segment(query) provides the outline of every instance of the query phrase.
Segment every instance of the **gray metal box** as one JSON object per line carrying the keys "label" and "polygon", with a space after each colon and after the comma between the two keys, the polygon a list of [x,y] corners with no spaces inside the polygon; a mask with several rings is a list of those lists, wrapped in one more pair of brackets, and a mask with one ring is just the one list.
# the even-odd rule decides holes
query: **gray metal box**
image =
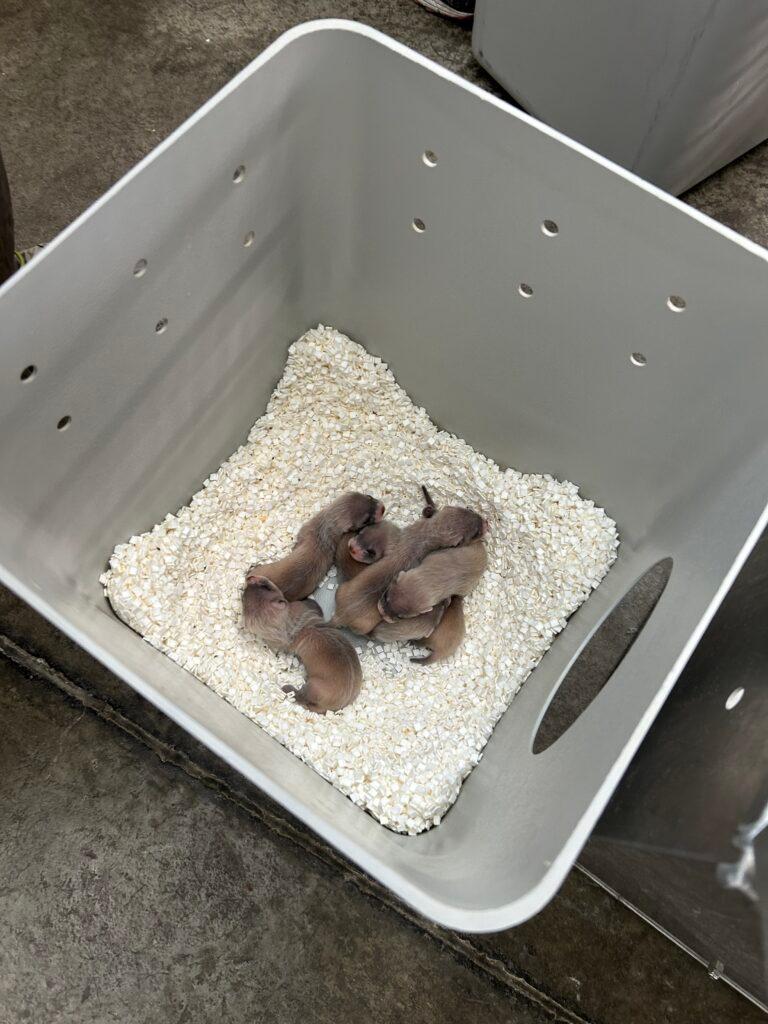
{"label": "gray metal box", "polygon": [[581,0],[578,4],[550,0],[477,0],[472,46],[479,61],[533,115],[677,195],[768,137],[768,6],[761,0],[731,0],[727,4],[701,0]]}
{"label": "gray metal box", "polygon": [[[377,33],[350,23],[320,21],[284,35],[0,290],[0,578],[156,705],[422,913],[459,929],[500,930],[536,912],[557,889],[687,659],[767,521],[768,267],[764,251]],[[115,542],[146,529],[180,505],[243,440],[279,377],[290,341],[316,322],[333,323],[389,362],[402,386],[438,421],[502,464],[573,478],[618,520],[623,542],[615,568],[564,630],[501,722],[443,825],[411,839],[386,830],[214,693],[144,642],[112,615],[97,581]],[[674,560],[669,584],[639,638],[594,702],[552,746],[534,755],[532,738],[554,692],[594,630],[636,580],[662,557]]]}

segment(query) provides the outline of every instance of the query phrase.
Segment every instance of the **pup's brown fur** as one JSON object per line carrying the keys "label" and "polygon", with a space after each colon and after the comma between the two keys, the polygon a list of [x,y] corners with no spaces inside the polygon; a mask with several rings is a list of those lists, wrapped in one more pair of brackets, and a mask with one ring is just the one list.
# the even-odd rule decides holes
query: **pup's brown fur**
{"label": "pup's brown fur", "polygon": [[275,583],[287,601],[296,601],[308,597],[317,587],[333,563],[339,541],[343,534],[357,531],[370,524],[379,523],[385,512],[383,504],[372,496],[356,492],[347,492],[304,524],[299,531],[292,551],[284,558],[274,563],[257,566],[259,573]]}
{"label": "pup's brown fur", "polygon": [[284,692],[294,692],[296,702],[311,711],[321,714],[342,709],[354,701],[361,689],[362,671],[356,651],[340,632],[324,622],[319,606],[312,600],[288,602],[279,588],[253,566],[246,575],[246,584],[242,597],[244,626],[274,650],[294,653],[301,661],[306,671],[306,682],[298,692],[294,687],[284,687]]}
{"label": "pup's brown fur", "polygon": [[337,547],[335,559],[335,564],[345,580],[353,579],[368,566],[380,560],[400,535],[401,529],[391,521],[383,520],[380,522],[366,527],[358,533],[347,533],[343,535]]}
{"label": "pup's brown fur", "polygon": [[[428,648],[431,652],[427,657],[412,657],[411,661],[420,664],[430,664],[448,658],[454,654],[464,638],[466,631],[462,597],[455,596],[451,600],[435,630],[428,636],[420,641],[420,645]],[[401,620],[405,622],[420,621],[421,616],[415,619]]]}
{"label": "pup's brown fur", "polygon": [[436,551],[428,555],[421,564],[409,571],[401,572],[382,595],[378,603],[378,609],[382,617],[389,622],[421,615],[429,611],[442,601],[456,595],[464,597],[472,591],[487,567],[487,554],[483,541],[476,541],[461,547]]}
{"label": "pup's brown fur", "polygon": [[379,599],[399,573],[416,567],[429,553],[439,549],[468,544],[484,535],[487,525],[479,514],[468,508],[449,506],[436,511],[433,505],[428,505],[430,512],[428,519],[424,517],[402,530],[396,542],[381,560],[353,579],[343,584],[338,590],[333,625],[347,627],[363,635],[370,633],[383,619],[378,607]]}
{"label": "pup's brown fur", "polygon": [[381,621],[370,635],[373,639],[382,642],[394,642],[414,640],[421,640],[431,636],[438,629],[449,602],[445,600],[425,614],[405,619],[399,619],[391,622]]}

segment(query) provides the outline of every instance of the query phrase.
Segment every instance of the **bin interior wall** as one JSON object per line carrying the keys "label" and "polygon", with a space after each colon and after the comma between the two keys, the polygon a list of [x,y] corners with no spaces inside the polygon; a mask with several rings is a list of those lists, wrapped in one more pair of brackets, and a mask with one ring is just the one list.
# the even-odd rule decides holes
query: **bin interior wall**
{"label": "bin interior wall", "polygon": [[[116,540],[146,527],[182,503],[244,438],[279,376],[289,342],[318,319],[337,325],[387,360],[404,388],[442,425],[506,465],[573,478],[617,519],[624,539],[636,545],[671,508],[688,517],[687,499],[744,457],[764,434],[768,414],[760,397],[768,359],[762,338],[765,262],[558,141],[402,57],[393,75],[392,54],[368,38],[351,35],[339,60],[335,35],[302,37],[220,102],[215,120],[202,118],[21,282],[5,301],[1,420],[4,436],[19,438],[2,446],[3,506],[23,524],[27,558],[31,526],[47,563],[52,542],[61,551],[57,569],[95,595],[92,576]],[[726,283],[719,278],[718,251],[727,247],[734,269]],[[18,373],[30,362],[40,366],[37,378],[22,386]],[[556,220],[560,234],[550,239],[540,230],[544,219]],[[145,277],[134,279],[132,265],[142,257],[150,262]],[[73,427],[58,435],[54,426],[62,415],[73,415]],[[684,296],[686,311],[669,311],[667,296]],[[439,156],[435,169],[420,160],[426,148]],[[630,364],[633,351],[648,357],[644,368]],[[231,181],[238,165],[247,167],[241,185]],[[427,223],[422,235],[411,229],[414,216]],[[535,289],[528,299],[517,294],[523,281]],[[153,329],[164,316],[170,321],[164,334]],[[256,239],[249,249],[241,241],[251,229]]]}

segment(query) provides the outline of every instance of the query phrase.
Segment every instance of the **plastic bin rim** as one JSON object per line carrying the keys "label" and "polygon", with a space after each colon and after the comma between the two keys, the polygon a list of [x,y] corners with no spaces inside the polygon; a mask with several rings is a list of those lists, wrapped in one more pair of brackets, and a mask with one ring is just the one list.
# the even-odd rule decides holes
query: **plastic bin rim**
{"label": "plastic bin rim", "polygon": [[[768,262],[768,250],[617,164],[514,106],[484,90],[407,46],[371,27],[353,20],[328,18],[312,20],[296,26],[283,33],[133,167],[57,236],[35,259],[36,266],[81,224],[125,186],[161,153],[170,147],[192,126],[239,86],[252,74],[290,44],[303,37],[324,32],[343,32],[364,37],[394,52],[511,116],[534,127],[539,131],[638,187],[681,214],[710,228],[760,259]],[[0,297],[30,270],[29,262],[0,287]]]}

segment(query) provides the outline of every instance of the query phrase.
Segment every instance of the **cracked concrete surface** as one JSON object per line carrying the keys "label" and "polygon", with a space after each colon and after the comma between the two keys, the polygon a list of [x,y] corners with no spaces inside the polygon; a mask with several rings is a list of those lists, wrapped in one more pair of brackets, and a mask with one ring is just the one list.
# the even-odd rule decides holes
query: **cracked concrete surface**
{"label": "cracked concrete surface", "polygon": [[[535,1021],[751,1024],[764,1016],[577,871],[546,911],[519,928],[497,936],[459,936],[423,922],[322,843],[12,596],[0,590],[0,650],[23,667],[0,660],[0,843],[0,1024],[22,1021],[265,1021],[290,1024],[299,1020]],[[130,5],[95,0],[0,0],[0,141],[14,193],[18,243],[23,246],[52,237],[287,27],[314,17],[347,16],[372,24],[495,93],[501,91],[472,60],[468,29],[434,18],[408,0],[143,0]],[[768,243],[768,147],[762,146],[698,187],[687,197],[694,205],[763,244]]]}

